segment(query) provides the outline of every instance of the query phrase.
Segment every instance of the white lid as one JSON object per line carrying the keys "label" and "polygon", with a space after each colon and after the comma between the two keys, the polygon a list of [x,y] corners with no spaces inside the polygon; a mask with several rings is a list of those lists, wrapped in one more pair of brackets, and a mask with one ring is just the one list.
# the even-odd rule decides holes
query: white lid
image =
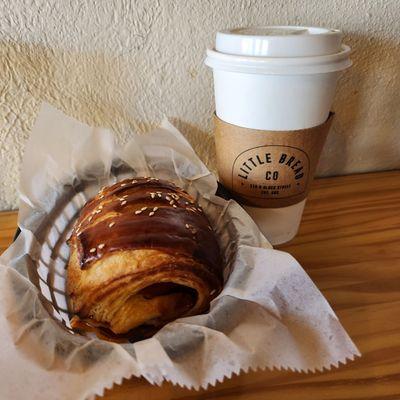
{"label": "white lid", "polygon": [[310,74],[334,72],[348,68],[352,64],[349,58],[350,47],[341,44],[342,34],[339,30],[311,27],[277,26],[257,27],[241,28],[223,31],[217,33],[215,49],[208,49],[205,64],[213,68],[236,72],[263,74]]}
{"label": "white lid", "polygon": [[217,33],[215,49],[219,52],[235,55],[265,57],[300,57],[325,55],[338,53],[341,49],[342,33],[338,30],[324,28],[312,27],[280,26],[268,26],[264,27],[256,27],[240,28],[222,31]]}

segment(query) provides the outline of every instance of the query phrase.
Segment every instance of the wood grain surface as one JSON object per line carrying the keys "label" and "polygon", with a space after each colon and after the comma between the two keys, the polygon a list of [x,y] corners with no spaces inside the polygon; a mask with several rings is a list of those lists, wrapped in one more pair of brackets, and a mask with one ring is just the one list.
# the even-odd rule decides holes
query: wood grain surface
{"label": "wood grain surface", "polygon": [[[105,399],[110,400],[143,399],[147,400],[164,399],[209,399],[328,400],[370,400],[374,399],[385,400],[400,399],[400,171],[387,172],[319,179],[314,182],[305,211],[299,234],[291,243],[279,247],[295,256],[329,301],[346,329],[362,353],[362,357],[337,369],[322,373],[306,374],[277,371],[259,371],[237,376],[205,391],[196,392],[165,384],[160,387],[151,386],[143,379],[130,379],[106,392]],[[16,212],[0,212],[0,251],[4,250],[12,239],[16,225]]]}

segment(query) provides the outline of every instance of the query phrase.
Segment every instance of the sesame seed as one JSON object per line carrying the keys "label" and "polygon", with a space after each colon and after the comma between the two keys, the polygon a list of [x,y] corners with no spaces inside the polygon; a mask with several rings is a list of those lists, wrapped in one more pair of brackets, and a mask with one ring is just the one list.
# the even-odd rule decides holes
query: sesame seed
{"label": "sesame seed", "polygon": [[82,233],[83,232],[77,232],[77,236],[80,236]]}
{"label": "sesame seed", "polygon": [[120,185],[121,187],[126,186],[126,183],[123,183]]}
{"label": "sesame seed", "polygon": [[149,216],[153,216],[155,213],[153,211],[149,213]]}
{"label": "sesame seed", "polygon": [[210,226],[207,227],[209,228],[207,229],[212,230],[212,227]]}
{"label": "sesame seed", "polygon": [[176,200],[178,200],[180,197],[179,196],[175,194],[171,194],[172,197]]}
{"label": "sesame seed", "polygon": [[189,201],[188,203],[186,200],[185,205],[189,205]]}
{"label": "sesame seed", "polygon": [[169,203],[171,206],[174,202],[174,200],[171,200]]}
{"label": "sesame seed", "polygon": [[155,197],[155,193],[150,193],[151,198],[154,199]]}
{"label": "sesame seed", "polygon": [[142,207],[141,210],[144,211],[148,208],[146,207]]}
{"label": "sesame seed", "polygon": [[114,221],[112,222],[108,225],[109,227],[110,228],[115,225],[115,222]]}
{"label": "sesame seed", "polygon": [[167,201],[170,201],[171,199],[171,197],[169,196],[167,196],[165,197]]}
{"label": "sesame seed", "polygon": [[98,245],[98,249],[103,249],[105,246],[105,244],[103,243]]}
{"label": "sesame seed", "polygon": [[135,212],[136,216],[137,215],[141,213],[142,211],[143,210],[138,210],[136,211]]}
{"label": "sesame seed", "polygon": [[122,195],[122,199],[124,199],[128,197],[128,195],[124,195],[123,197]]}
{"label": "sesame seed", "polygon": [[121,202],[121,206],[122,206],[128,203],[127,202],[127,201],[125,200]]}
{"label": "sesame seed", "polygon": [[133,184],[137,183],[137,180],[132,180],[131,183]]}
{"label": "sesame seed", "polygon": [[158,197],[162,198],[160,197],[162,197],[161,193],[157,193]]}
{"label": "sesame seed", "polygon": [[93,217],[91,215],[88,219],[89,223],[91,221]]}
{"label": "sesame seed", "polygon": [[98,209],[101,209],[99,210],[103,209],[103,205],[99,205]]}
{"label": "sesame seed", "polygon": [[153,210],[154,212],[158,210],[158,207],[154,207]]}
{"label": "sesame seed", "polygon": [[101,194],[99,197],[100,199],[104,198],[104,194]]}
{"label": "sesame seed", "polygon": [[178,208],[177,207],[174,203],[173,206],[174,208]]}
{"label": "sesame seed", "polygon": [[99,209],[94,212],[97,214],[101,212],[103,210]]}
{"label": "sesame seed", "polygon": [[92,253],[96,252],[96,248],[92,248],[88,251],[91,253]]}
{"label": "sesame seed", "polygon": [[190,227],[190,225],[189,224],[185,224],[185,226],[188,230]]}

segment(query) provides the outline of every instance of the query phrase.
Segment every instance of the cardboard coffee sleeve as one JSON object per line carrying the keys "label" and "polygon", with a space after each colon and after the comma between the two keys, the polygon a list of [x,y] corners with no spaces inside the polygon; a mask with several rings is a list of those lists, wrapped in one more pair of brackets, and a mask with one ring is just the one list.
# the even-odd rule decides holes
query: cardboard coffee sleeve
{"label": "cardboard coffee sleeve", "polygon": [[214,114],[215,128],[215,137],[217,160],[217,165],[220,181],[240,203],[250,206],[269,208],[277,208],[289,206],[297,203],[306,198],[327,135],[334,115],[332,112],[323,124],[306,129],[287,131],[273,131],[244,128],[223,121]]}

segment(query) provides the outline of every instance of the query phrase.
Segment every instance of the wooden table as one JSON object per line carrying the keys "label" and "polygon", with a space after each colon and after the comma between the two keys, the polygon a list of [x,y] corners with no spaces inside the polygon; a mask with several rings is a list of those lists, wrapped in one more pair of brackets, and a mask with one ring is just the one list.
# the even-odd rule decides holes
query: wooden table
{"label": "wooden table", "polygon": [[[328,372],[308,375],[288,372],[266,371],[244,374],[226,381],[206,391],[195,392],[164,384],[160,387],[153,387],[143,379],[131,379],[106,392],[105,399],[110,400],[135,399],[139,400],[170,399],[214,399],[322,400],[329,399],[378,400],[400,399],[400,171],[389,172],[320,179],[316,180],[308,200],[299,234],[292,242],[280,247],[296,257],[326,297],[336,312],[345,328],[358,346],[363,356],[355,361]],[[16,212],[0,212],[0,250],[4,250],[11,241],[16,227]]]}

